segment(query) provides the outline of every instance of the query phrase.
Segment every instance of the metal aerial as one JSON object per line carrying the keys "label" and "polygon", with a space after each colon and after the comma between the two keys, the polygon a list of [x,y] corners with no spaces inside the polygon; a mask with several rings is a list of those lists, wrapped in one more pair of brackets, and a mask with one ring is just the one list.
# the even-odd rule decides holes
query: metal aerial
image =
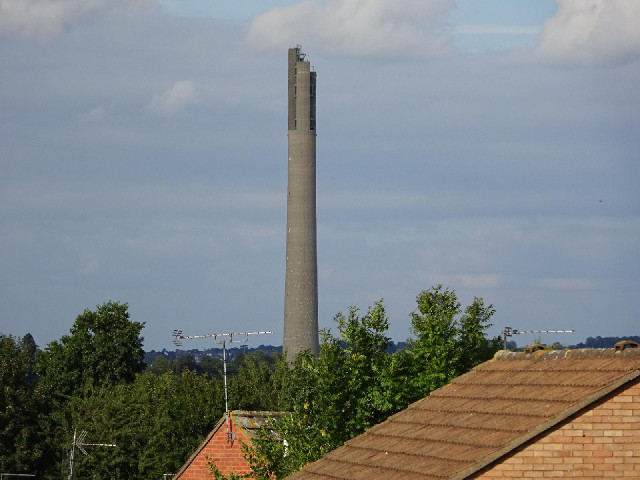
{"label": "metal aerial", "polygon": [[573,333],[574,331],[573,329],[565,330],[522,330],[514,329],[511,327],[505,327],[503,331],[501,332],[503,336],[504,348],[506,351],[507,347],[507,337],[511,337],[513,335],[533,333]]}
{"label": "metal aerial", "polygon": [[227,370],[226,367],[226,343],[241,343],[248,342],[249,335],[272,334],[272,331],[237,332],[233,333],[212,333],[200,335],[194,335],[184,336],[182,330],[175,329],[173,332],[173,343],[177,346],[182,346],[182,340],[189,339],[195,339],[212,338],[214,342],[222,345],[223,353],[223,367],[224,387],[225,409],[225,422],[226,426],[227,442],[233,442],[235,439],[235,433],[231,431],[230,418],[228,404]]}
{"label": "metal aerial", "polygon": [[117,444],[93,443],[84,443],[87,433],[84,429],[78,436],[77,431],[74,429],[73,439],[70,454],[70,472],[67,480],[72,480],[73,476],[73,472],[75,452],[75,447],[77,447],[84,455],[88,455],[88,452],[83,448],[88,446],[109,447],[115,447]]}

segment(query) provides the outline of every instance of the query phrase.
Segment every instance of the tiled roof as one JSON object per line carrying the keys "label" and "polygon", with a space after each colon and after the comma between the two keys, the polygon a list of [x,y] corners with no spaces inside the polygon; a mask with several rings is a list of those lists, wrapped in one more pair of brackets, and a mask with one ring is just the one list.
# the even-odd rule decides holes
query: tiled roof
{"label": "tiled roof", "polygon": [[478,366],[470,372],[455,379],[449,384],[351,440],[288,478],[294,480],[357,479],[370,480],[402,479],[407,480],[464,479],[600,399],[620,387],[640,377],[640,349],[629,349],[619,352],[610,349],[540,351],[530,354],[500,351],[493,359]]}

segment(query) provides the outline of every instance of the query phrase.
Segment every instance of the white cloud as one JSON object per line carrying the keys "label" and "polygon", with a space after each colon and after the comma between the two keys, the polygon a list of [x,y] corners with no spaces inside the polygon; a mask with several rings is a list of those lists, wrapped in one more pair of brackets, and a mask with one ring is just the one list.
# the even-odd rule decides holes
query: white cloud
{"label": "white cloud", "polygon": [[122,7],[128,8],[151,4],[151,0],[131,0],[125,1],[117,0],[0,0],[0,36],[14,35],[41,40],[45,40],[55,37],[78,22],[83,18],[104,11],[112,11]]}
{"label": "white cloud", "polygon": [[259,48],[278,50],[294,44],[312,45],[315,50],[323,50],[331,54],[384,56],[391,55],[406,57],[436,57],[445,54],[450,48],[449,38],[438,33],[435,23],[441,16],[453,7],[453,0],[329,0],[325,3],[309,0],[305,0],[289,6],[274,8],[256,17],[250,26],[247,39],[250,44]]}
{"label": "white cloud", "polygon": [[70,182],[54,183],[50,181],[44,182],[14,182],[4,185],[0,190],[0,216],[16,215],[20,216],[43,215],[54,217],[60,215],[72,215],[81,218],[94,215],[113,217],[124,211],[147,218],[157,216],[158,214],[197,217],[204,215],[229,216],[233,218],[243,217],[255,213],[262,218],[280,210],[283,204],[286,204],[285,193],[231,183],[224,186],[214,185],[210,182],[178,182],[172,188],[152,183],[135,181],[131,183],[123,182],[112,183],[104,180],[96,182],[82,182],[82,186]]}
{"label": "white cloud", "polygon": [[597,288],[597,284],[593,279],[581,277],[574,278],[569,277],[565,278],[539,278],[534,280],[534,285],[542,289],[561,290],[588,290]]}
{"label": "white cloud", "polygon": [[102,106],[98,106],[85,113],[78,114],[78,118],[79,122],[84,124],[89,123],[97,122],[103,119],[106,113],[106,109]]}
{"label": "white cloud", "polygon": [[81,261],[80,272],[83,275],[89,275],[97,273],[101,271],[102,267],[102,262],[99,256],[95,254],[91,253],[86,253],[82,255]]}
{"label": "white cloud", "polygon": [[547,61],[583,64],[604,64],[621,63],[640,56],[640,2],[636,0],[555,0],[558,6],[558,10],[555,16],[545,22],[535,52],[538,57]]}
{"label": "white cloud", "polygon": [[182,111],[186,108],[194,104],[197,100],[197,94],[194,82],[190,80],[182,80],[177,82],[167,90],[161,94],[154,97],[148,105],[148,109],[155,114],[166,117],[170,117]]}
{"label": "white cloud", "polygon": [[434,273],[427,274],[428,283],[435,284],[441,283],[445,285],[451,285],[455,288],[466,288],[481,289],[486,288],[491,289],[499,287],[504,283],[505,279],[504,275],[492,273],[480,274],[474,274],[470,273],[460,274]]}
{"label": "white cloud", "polygon": [[242,247],[253,252],[260,252],[275,246],[280,247],[284,230],[279,225],[275,226],[272,224],[262,224],[242,222],[235,222],[230,231],[230,236],[241,243]]}
{"label": "white cloud", "polygon": [[454,34],[473,35],[536,35],[540,33],[541,28],[537,26],[500,25],[481,25],[460,25],[454,28]]}

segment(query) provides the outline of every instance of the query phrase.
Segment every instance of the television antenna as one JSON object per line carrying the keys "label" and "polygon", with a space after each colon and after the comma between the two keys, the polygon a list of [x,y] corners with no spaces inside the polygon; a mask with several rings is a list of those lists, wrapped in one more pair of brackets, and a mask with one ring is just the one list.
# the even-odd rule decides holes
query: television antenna
{"label": "television antenna", "polygon": [[222,345],[223,353],[223,367],[224,387],[225,409],[225,420],[226,426],[227,442],[233,442],[235,439],[235,432],[231,432],[228,402],[227,371],[226,366],[226,343],[243,343],[248,341],[250,335],[272,334],[272,331],[237,332],[233,333],[215,333],[199,335],[184,336],[182,330],[173,330],[173,343],[177,346],[182,346],[182,340],[189,339],[213,338],[214,342]]}
{"label": "television antenna", "polygon": [[573,329],[567,330],[518,330],[511,327],[505,327],[503,331],[501,332],[503,336],[504,348],[506,351],[507,347],[507,337],[511,337],[513,335],[533,333],[573,333],[574,331]]}
{"label": "television antenna", "polygon": [[73,471],[75,451],[76,446],[84,455],[88,455],[87,451],[83,448],[88,446],[111,447],[115,447],[117,444],[91,443],[86,443],[84,442],[87,432],[83,430],[80,435],[76,435],[77,433],[76,429],[74,429],[73,441],[72,443],[70,455],[70,472],[67,480],[72,480],[73,476]]}

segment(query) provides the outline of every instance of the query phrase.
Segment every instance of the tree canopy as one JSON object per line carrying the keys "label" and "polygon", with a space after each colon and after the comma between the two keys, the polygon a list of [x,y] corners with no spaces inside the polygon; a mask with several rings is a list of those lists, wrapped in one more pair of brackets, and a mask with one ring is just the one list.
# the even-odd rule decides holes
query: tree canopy
{"label": "tree canopy", "polygon": [[[485,332],[491,325],[489,321],[494,312],[493,305],[486,306],[481,298],[474,298],[474,302],[463,310],[455,292],[439,285],[417,295],[417,310],[411,314],[413,338],[408,339],[409,349],[390,353],[387,334],[389,323],[382,300],[378,301],[362,317],[356,307],[350,307],[346,315],[339,313],[334,319],[339,336],[335,336],[328,330],[323,331],[319,356],[299,353],[292,365],[290,382],[291,414],[264,428],[246,454],[258,479],[283,478],[386,418],[490,357],[500,348],[500,338],[487,339]],[[272,428],[279,432],[279,437],[273,437]]]}
{"label": "tree canopy", "polygon": [[38,412],[45,412],[46,405],[32,373],[33,359],[36,347],[32,336],[28,334],[21,338],[0,334],[0,472],[28,472],[41,470],[45,461],[44,440]]}
{"label": "tree canopy", "polygon": [[[130,320],[127,303],[108,302],[79,314],[68,333],[39,352],[30,334],[21,339],[0,334],[0,469],[28,473],[50,478],[67,475],[73,431],[86,431],[89,441],[116,444],[114,448],[92,449],[89,456],[76,456],[76,470],[106,478],[149,479],[175,472],[225,412],[221,360],[210,357],[198,362],[195,356],[156,355],[151,366],[145,371],[142,330],[145,324]],[[417,308],[411,315],[412,336],[399,350],[388,338],[389,320],[382,299],[363,312],[354,306],[334,316],[335,331],[322,330],[319,356],[302,351],[292,362],[276,352],[240,352],[228,365],[229,408],[291,412],[261,431],[245,453],[257,478],[282,478],[376,424],[489,357],[500,347],[500,339],[486,339],[486,332],[495,309],[478,298],[463,310],[455,292],[439,285],[416,296]]]}
{"label": "tree canopy", "polygon": [[102,385],[113,385],[123,382],[132,382],[137,374],[145,369],[142,330],[145,324],[129,320],[128,304],[109,301],[95,308],[95,312],[87,309],[77,317],[70,331],[70,335],[65,335],[58,341],[53,341],[37,357],[37,371],[47,392],[52,394],[69,395],[77,394],[84,389],[88,389]]}
{"label": "tree canopy", "polygon": [[417,393],[424,396],[433,390],[444,386],[457,376],[468,371],[476,365],[490,358],[493,353],[500,348],[499,339],[487,340],[485,331],[492,325],[489,321],[495,312],[493,305],[485,306],[483,299],[474,296],[473,303],[466,308],[461,316],[462,308],[455,291],[439,285],[428,290],[422,291],[417,297],[417,310],[411,314],[412,320],[411,332],[416,338],[410,339],[411,347],[410,351],[415,369],[411,380]]}

